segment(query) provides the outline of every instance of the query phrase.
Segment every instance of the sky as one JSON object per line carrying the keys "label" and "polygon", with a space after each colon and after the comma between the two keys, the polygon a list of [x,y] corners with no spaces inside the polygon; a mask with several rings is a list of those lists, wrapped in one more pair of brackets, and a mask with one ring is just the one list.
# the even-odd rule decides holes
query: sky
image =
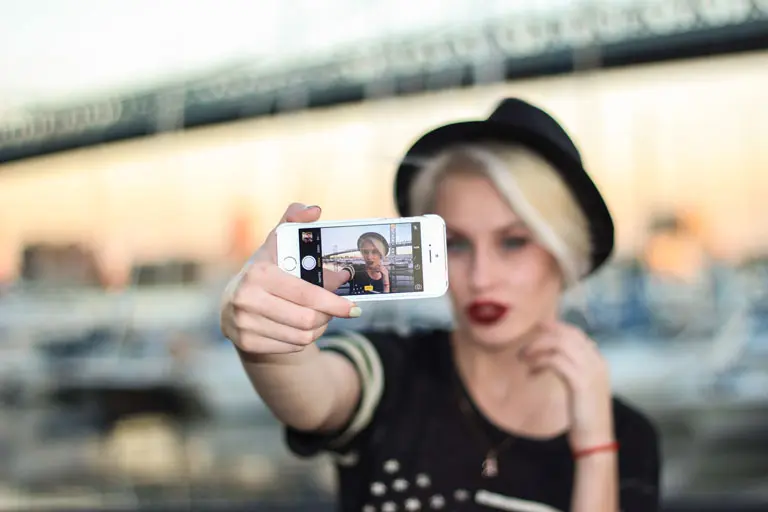
{"label": "sky", "polygon": [[[482,9],[476,9],[476,0],[331,0],[322,3],[312,0],[161,0],[0,0],[0,120],[12,110],[44,103],[58,103],[84,99],[109,92],[141,88],[187,76],[197,76],[228,65],[278,61],[292,55],[307,54],[375,38],[417,32],[429,27],[444,27],[470,24],[507,15],[553,12],[594,0],[484,0]],[[614,4],[650,0],[611,0]]]}

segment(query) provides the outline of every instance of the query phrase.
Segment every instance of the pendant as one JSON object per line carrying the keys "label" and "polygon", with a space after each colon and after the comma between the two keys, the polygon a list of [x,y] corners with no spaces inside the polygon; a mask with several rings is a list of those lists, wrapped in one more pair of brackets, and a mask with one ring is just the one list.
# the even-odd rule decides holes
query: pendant
{"label": "pendant", "polygon": [[495,478],[498,474],[498,462],[496,456],[493,452],[487,453],[487,455],[482,465],[482,476],[486,478]]}

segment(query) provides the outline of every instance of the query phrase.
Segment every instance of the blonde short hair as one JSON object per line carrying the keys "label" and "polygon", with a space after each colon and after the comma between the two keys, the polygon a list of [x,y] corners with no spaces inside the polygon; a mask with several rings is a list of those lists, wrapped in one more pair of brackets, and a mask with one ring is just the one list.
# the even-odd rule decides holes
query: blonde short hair
{"label": "blonde short hair", "polygon": [[456,173],[476,173],[489,179],[499,193],[533,233],[539,243],[551,253],[558,263],[566,286],[571,286],[589,273],[591,258],[591,245],[588,221],[571,192],[558,173],[546,160],[524,146],[495,144],[490,143],[450,147],[427,161],[411,187],[410,196],[415,216],[431,212],[434,207],[435,193],[441,180],[448,175]]}

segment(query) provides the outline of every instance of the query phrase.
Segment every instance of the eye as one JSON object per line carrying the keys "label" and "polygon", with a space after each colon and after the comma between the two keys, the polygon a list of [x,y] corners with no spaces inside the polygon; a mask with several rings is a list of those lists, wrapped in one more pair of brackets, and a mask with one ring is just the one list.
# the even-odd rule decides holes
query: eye
{"label": "eye", "polygon": [[467,240],[458,238],[449,238],[447,241],[447,248],[449,252],[463,252],[471,249],[471,245]]}
{"label": "eye", "polygon": [[502,240],[502,244],[503,248],[509,250],[513,250],[521,248],[525,246],[529,242],[528,238],[517,236],[519,237],[506,237]]}

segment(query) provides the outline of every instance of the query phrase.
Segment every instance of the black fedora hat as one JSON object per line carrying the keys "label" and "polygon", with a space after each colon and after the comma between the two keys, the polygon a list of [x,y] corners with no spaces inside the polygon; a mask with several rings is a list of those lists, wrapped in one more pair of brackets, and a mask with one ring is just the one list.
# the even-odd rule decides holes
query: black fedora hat
{"label": "black fedora hat", "polygon": [[559,173],[588,219],[592,246],[591,266],[590,273],[598,269],[611,255],[614,245],[614,227],[611,215],[600,192],[584,168],[580,154],[574,143],[559,123],[543,110],[517,98],[507,98],[500,102],[488,119],[453,123],[433,129],[418,139],[407,152],[400,165],[395,182],[395,197],[400,216],[411,216],[410,188],[421,167],[423,161],[446,147],[457,144],[479,142],[495,142],[519,144],[533,150],[550,163]]}

